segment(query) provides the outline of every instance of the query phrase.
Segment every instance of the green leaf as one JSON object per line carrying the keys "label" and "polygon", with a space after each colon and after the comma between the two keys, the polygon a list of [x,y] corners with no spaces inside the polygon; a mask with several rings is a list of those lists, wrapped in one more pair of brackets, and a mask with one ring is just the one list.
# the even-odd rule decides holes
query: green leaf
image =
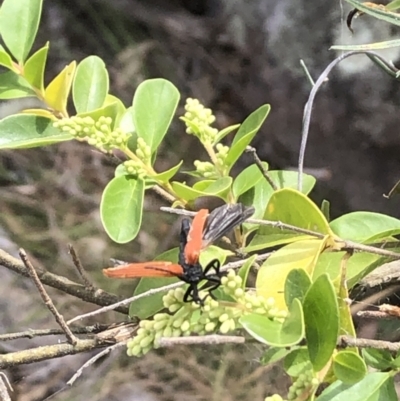
{"label": "green leaf", "polygon": [[380,19],[390,23],[394,25],[400,26],[400,14],[387,11],[382,7],[378,7],[373,3],[363,2],[356,0],[345,0],[352,5],[357,9],[366,13],[378,19]]}
{"label": "green leaf", "polygon": [[[347,262],[347,273],[346,275],[348,288],[352,288],[356,284],[364,277],[378,267],[385,263],[386,259],[378,255],[359,252],[361,253],[355,253]],[[313,280],[325,273],[327,273],[332,281],[339,277],[340,273],[340,264],[345,252],[330,252],[321,254],[316,265],[313,276]]]}
{"label": "green leaf", "polygon": [[[139,299],[131,303],[129,309],[129,317],[137,316],[140,320],[146,319],[163,309],[163,304],[162,299],[166,292],[160,292],[147,297]],[[152,289],[159,288],[176,282],[180,279],[174,278],[166,278],[160,277],[158,278],[144,278],[140,279],[139,283],[136,287],[133,295],[136,296]],[[174,248],[163,253],[155,258],[155,260],[164,261],[170,261],[176,263],[178,259],[178,248]]]}
{"label": "green leaf", "polygon": [[44,92],[44,72],[46,64],[49,47],[49,43],[47,41],[46,45],[34,53],[27,61],[24,67],[24,72],[23,76],[29,83],[32,87],[37,88],[40,92]]}
{"label": "green leaf", "polygon": [[[263,217],[266,220],[283,223],[329,235],[333,234],[325,217],[320,210],[307,196],[296,190],[289,188],[285,188],[274,192],[270,199],[265,213]],[[311,237],[301,233],[297,233],[292,230],[283,229],[279,227],[275,227],[271,226],[260,226],[259,230],[251,242],[245,249],[246,252],[257,250],[292,242],[301,239],[309,238]]]}
{"label": "green leaf", "polygon": [[263,354],[261,357],[260,361],[261,365],[267,365],[272,364],[286,357],[291,351],[293,350],[284,348],[276,347],[269,347]]}
{"label": "green leaf", "polygon": [[[235,179],[232,188],[233,196],[237,199],[241,195],[246,192],[251,188],[255,186],[261,179],[264,179],[263,175],[257,165],[253,164],[245,169],[241,171],[241,172]],[[262,163],[266,170],[268,170],[268,164],[265,162]]]}
{"label": "green leaf", "polygon": [[314,269],[319,256],[325,247],[326,239],[309,239],[292,243],[281,248],[273,253],[262,265],[258,272],[256,282],[256,288],[257,294],[267,298],[273,297],[278,308],[282,309],[286,309],[285,296],[284,292],[286,279],[289,273],[295,269],[304,269],[308,274],[312,275]]}
{"label": "green leaf", "polygon": [[187,201],[191,201],[196,199],[201,196],[216,196],[221,198],[225,200],[225,196],[229,190],[232,182],[232,177],[223,177],[215,181],[207,180],[197,183],[193,188],[179,182],[175,181],[171,183],[173,189],[177,196]]}
{"label": "green leaf", "polygon": [[103,193],[101,201],[100,210],[102,222],[105,230],[112,240],[118,243],[125,243],[130,241],[135,238],[140,229],[142,218],[142,214],[144,195],[144,180],[136,179],[131,176],[122,175],[111,180],[106,187]]}
{"label": "green leaf", "polygon": [[305,269],[297,268],[289,272],[286,278],[284,289],[284,294],[286,306],[289,307],[296,297],[298,299],[302,302],[304,298],[312,283],[310,276]]}
{"label": "green leaf", "polygon": [[[252,203],[256,210],[253,216],[254,219],[258,219],[263,218],[268,203],[275,190],[264,180],[260,180],[255,187],[254,198]],[[297,187],[298,173],[293,171],[275,170],[267,172],[274,182],[278,189],[289,188],[296,189]],[[312,175],[303,174],[303,184],[302,193],[307,195],[314,187],[316,180]]]}
{"label": "green leaf", "polygon": [[367,373],[367,367],[364,361],[357,353],[349,351],[341,351],[335,355],[333,359],[333,370],[336,377],[344,383],[349,384],[354,384],[360,381],[364,378]]}
{"label": "green leaf", "polygon": [[302,347],[292,351],[285,357],[284,364],[284,369],[289,376],[293,377],[297,377],[305,371],[309,371],[312,367],[309,357],[307,347]]}
{"label": "green leaf", "polygon": [[0,65],[1,65],[13,71],[15,71],[14,67],[13,62],[10,55],[9,55],[3,47],[3,46],[0,45]]}
{"label": "green leaf", "polygon": [[151,79],[143,82],[138,86],[133,99],[133,120],[138,136],[144,139],[146,143],[150,146],[152,153],[156,151],[167,131],[170,125],[178,104],[180,97],[178,89],[170,82],[164,79]]}
{"label": "green leaf", "polygon": [[306,337],[310,359],[316,372],[323,369],[330,359],[336,347],[339,330],[339,313],[337,299],[333,285],[329,279],[328,275],[324,274],[317,278],[310,288],[305,297],[303,304],[306,329]]}
{"label": "green leaf", "polygon": [[[126,108],[121,100],[115,96],[110,94],[107,94],[103,106],[105,107],[111,104],[117,103],[116,107],[117,111],[114,120],[113,128],[119,127],[122,119],[127,109]],[[129,131],[123,131],[126,132],[131,132]]]}
{"label": "green leaf", "polygon": [[42,0],[4,0],[0,10],[0,32],[5,44],[15,58],[22,64],[28,56],[33,44],[37,33],[42,9]]}
{"label": "green leaf", "polygon": [[165,171],[152,176],[152,178],[156,179],[161,182],[166,183],[176,174],[183,163],[183,160],[182,160],[175,166]]}
{"label": "green leaf", "polygon": [[392,373],[373,372],[368,374],[359,382],[351,386],[340,381],[336,381],[326,389],[323,392],[318,398],[318,401],[394,401],[398,400],[393,381]]}
{"label": "green leaf", "polygon": [[133,114],[133,110],[132,106],[128,108],[127,108],[120,121],[118,127],[122,129],[125,132],[129,132],[134,133],[135,131],[134,121]]}
{"label": "green leaf", "polygon": [[47,118],[26,114],[16,114],[0,120],[0,149],[6,149],[27,148],[43,146],[72,139],[70,135],[60,131],[53,126],[53,121]]}
{"label": "green leaf", "polygon": [[242,279],[242,288],[245,289],[249,272],[257,257],[257,255],[252,255],[252,256],[248,258],[245,262],[240,268],[238,272],[238,274]]}
{"label": "green leaf", "polygon": [[258,131],[268,115],[270,110],[270,105],[265,104],[259,108],[249,115],[246,119],[241,125],[236,135],[235,136],[225,161],[226,166],[231,168],[242,154],[246,148],[250,143]]}
{"label": "green leaf", "polygon": [[362,355],[366,363],[373,368],[381,371],[389,369],[393,367],[393,363],[394,359],[390,352],[386,350],[382,350],[370,348],[362,349]]}
{"label": "green leaf", "polygon": [[359,211],[346,214],[332,221],[330,224],[332,231],[342,239],[365,243],[370,242],[374,242],[395,235],[400,234],[400,220],[394,218],[380,213],[366,212]]}
{"label": "green leaf", "polygon": [[0,74],[0,99],[4,100],[8,99],[12,99],[28,97],[36,97],[36,94],[31,87],[27,81],[21,76],[11,71],[9,71],[4,73]]}
{"label": "green leaf", "polygon": [[244,315],[239,320],[244,329],[253,337],[260,342],[268,345],[280,347],[290,347],[300,342],[304,336],[304,321],[302,307],[299,300],[295,300],[291,306],[288,317],[285,320],[283,324],[276,321],[274,321],[263,315],[253,314]]}
{"label": "green leaf", "polygon": [[109,76],[104,61],[100,58],[96,56],[89,56],[80,62],[77,67],[75,77],[73,83],[73,99],[75,108],[78,113],[89,112],[101,108],[103,105],[109,90]]}
{"label": "green leaf", "polygon": [[67,111],[66,109],[71,86],[75,71],[77,62],[73,61],[60,72],[50,83],[45,90],[45,100],[48,105],[55,110],[60,112],[66,115]]}
{"label": "green leaf", "polygon": [[233,131],[240,127],[240,124],[234,124],[236,125],[229,126],[225,128],[218,132],[218,134],[215,139],[212,145],[214,146],[219,143],[222,139]]}
{"label": "green leaf", "polygon": [[[114,123],[117,117],[120,110],[120,108],[119,104],[116,100],[115,102],[107,104],[98,109],[87,112],[77,114],[79,115],[77,116],[84,117],[89,116],[93,118],[94,121],[98,121],[100,117],[104,116],[105,117],[110,117]],[[114,128],[114,125],[111,125],[112,128]]]}
{"label": "green leaf", "polygon": [[400,8],[400,0],[393,0],[387,4],[386,5],[386,9],[390,11],[394,11]]}

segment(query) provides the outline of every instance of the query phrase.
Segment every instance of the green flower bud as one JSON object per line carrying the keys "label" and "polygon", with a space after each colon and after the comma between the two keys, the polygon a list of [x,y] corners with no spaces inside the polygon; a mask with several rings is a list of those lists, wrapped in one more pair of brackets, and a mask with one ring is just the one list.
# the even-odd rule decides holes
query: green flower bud
{"label": "green flower bud", "polygon": [[140,347],[145,348],[149,346],[153,341],[154,340],[154,336],[150,335],[144,338],[140,341]]}
{"label": "green flower bud", "polygon": [[172,337],[177,337],[181,336],[182,332],[180,329],[176,328],[172,331]]}
{"label": "green flower bud", "polygon": [[[175,304],[171,304],[168,308],[171,313],[173,313],[180,309],[183,306],[179,303],[173,303]],[[164,305],[166,306],[165,303]]]}
{"label": "green flower bud", "polygon": [[185,320],[182,324],[180,328],[181,328],[182,332],[185,332],[189,330],[190,326],[190,322],[187,320]]}
{"label": "green flower bud", "polygon": [[219,322],[223,323],[224,322],[228,320],[229,319],[229,315],[227,313],[223,313],[219,318]]}
{"label": "green flower bud", "polygon": [[320,384],[320,380],[319,382],[318,378],[312,378],[311,381],[311,385],[314,387],[318,386]]}
{"label": "green flower bud", "polygon": [[180,328],[184,320],[183,316],[182,318],[178,318],[176,319],[172,322],[172,326],[175,328]]}
{"label": "green flower bud", "polygon": [[165,337],[171,337],[172,335],[172,327],[170,326],[168,326],[164,329],[163,334],[162,336]]}
{"label": "green flower bud", "polygon": [[142,350],[143,349],[139,346],[141,345],[136,345],[136,346],[130,349],[128,349],[128,356],[139,356],[141,354]]}
{"label": "green flower bud", "polygon": [[205,330],[206,332],[210,332],[214,331],[215,327],[216,327],[216,323],[212,322],[210,322],[205,325]]}
{"label": "green flower bud", "polygon": [[219,331],[223,334],[225,334],[235,329],[235,322],[233,319],[229,319],[229,320],[224,321],[220,327]]}
{"label": "green flower bud", "polygon": [[156,321],[154,325],[154,329],[157,333],[158,332],[163,329],[165,328],[168,323],[168,321],[166,320],[158,320],[160,321]]}

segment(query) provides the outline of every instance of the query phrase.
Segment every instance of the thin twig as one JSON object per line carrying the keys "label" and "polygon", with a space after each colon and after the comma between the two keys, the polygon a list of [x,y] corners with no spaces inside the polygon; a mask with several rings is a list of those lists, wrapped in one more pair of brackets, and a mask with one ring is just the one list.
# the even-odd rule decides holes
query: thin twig
{"label": "thin twig", "polygon": [[67,385],[67,386],[71,387],[74,383],[82,374],[84,369],[88,368],[89,367],[102,357],[108,354],[114,350],[123,346],[126,346],[127,341],[117,343],[113,345],[108,347],[101,351],[82,365],[72,377],[68,380]]}
{"label": "thin twig", "polygon": [[232,343],[237,344],[241,344],[245,343],[245,338],[241,336],[235,336],[213,335],[208,335],[204,336],[194,336],[172,337],[161,337],[158,342],[159,347],[170,347],[180,345],[212,345]]}
{"label": "thin twig", "polygon": [[255,163],[262,174],[274,191],[278,190],[277,186],[270,175],[269,174],[267,169],[263,166],[262,162],[258,156],[258,155],[255,148],[250,146],[246,146],[246,152],[251,153]]}
{"label": "thin twig", "polygon": [[379,311],[375,311],[367,310],[365,311],[358,311],[356,315],[361,318],[369,319],[384,320],[397,320],[400,318],[399,317],[391,315],[385,312]]}
{"label": "thin twig", "polygon": [[328,77],[329,74],[334,67],[342,61],[347,58],[354,55],[365,54],[368,56],[378,60],[387,65],[387,62],[378,54],[371,51],[352,51],[343,54],[338,57],[329,64],[319,77],[313,86],[306,104],[305,105],[303,116],[303,123],[298,163],[298,190],[302,191],[302,184],[305,152],[307,143],[313,104],[317,93],[321,86]]}
{"label": "thin twig", "polygon": [[22,248],[19,250],[19,254],[25,266],[28,270],[30,275],[38,290],[45,304],[49,310],[53,315],[56,321],[60,327],[64,332],[69,343],[74,346],[78,343],[79,339],[73,334],[67,325],[62,315],[60,314],[50,298],[40,280],[33,266],[29,260],[27,254]]}
{"label": "thin twig", "polygon": [[[37,266],[36,271],[42,283],[65,293],[76,297],[86,302],[92,303],[101,306],[106,306],[118,302],[121,298],[100,289],[88,289],[84,287],[84,285],[72,281],[65,277],[51,273]],[[25,277],[30,277],[28,269],[25,266],[19,259],[15,258],[4,251],[0,249],[0,265]],[[116,311],[127,315],[129,309],[125,306],[121,306],[116,309]]]}
{"label": "thin twig", "polygon": [[8,390],[13,391],[12,387],[8,379],[8,378],[4,372],[0,372],[0,400],[3,401],[11,401],[11,398]]}
{"label": "thin twig", "polygon": [[5,369],[16,366],[29,364],[51,359],[80,353],[90,351],[94,349],[106,346],[106,344],[100,342],[96,339],[82,339],[74,346],[68,343],[56,344],[38,347],[4,354],[0,354],[0,369]]}
{"label": "thin twig", "polygon": [[[29,338],[31,339],[35,337],[47,336],[54,335],[60,335],[64,334],[64,331],[60,329],[45,329],[39,330],[29,329],[22,332],[3,334],[0,335],[0,341],[8,341],[23,338]],[[75,334],[96,334],[105,330],[110,327],[109,325],[103,324],[96,324],[92,326],[81,327],[70,329]]]}
{"label": "thin twig", "polygon": [[69,244],[68,247],[73,263],[77,270],[84,283],[85,287],[89,289],[95,289],[95,287],[91,281],[88,275],[84,269],[82,264],[75,249],[72,244]]}
{"label": "thin twig", "polygon": [[359,338],[355,338],[348,336],[339,336],[338,347],[344,348],[348,347],[367,348],[372,348],[382,350],[387,350],[391,352],[398,352],[400,349],[400,342],[392,342],[379,340],[375,340]]}
{"label": "thin twig", "polygon": [[167,201],[172,204],[176,201],[176,198],[169,193],[161,187],[158,185],[154,185],[151,189],[160,196]]}
{"label": "thin twig", "polygon": [[[71,319],[66,323],[69,325],[74,322],[113,310],[117,307],[129,304],[142,298],[148,297],[155,294],[162,292],[168,291],[179,287],[185,284],[184,282],[180,281],[175,283],[165,286],[157,288],[151,289],[143,293],[123,300],[112,305],[107,306],[88,313],[82,314]],[[242,261],[232,262],[227,264],[220,269],[222,272],[231,269],[236,269],[242,266],[247,260]],[[271,252],[257,256],[256,261],[262,261],[266,259],[271,256],[272,252]]]}
{"label": "thin twig", "polygon": [[[338,238],[334,240],[341,245],[340,250],[352,250],[366,252],[388,257],[395,259],[400,259],[400,253],[398,253],[380,248],[369,246],[370,245],[359,244],[352,241],[342,240]],[[245,220],[249,223],[270,226],[280,229],[284,229],[292,231],[297,233],[309,235],[318,238],[322,239],[326,236],[324,234],[292,225],[280,222],[281,221],[273,221],[257,219],[250,219]],[[167,212],[181,215],[192,216],[196,214],[196,212],[192,212],[185,210],[166,207],[161,207],[161,210]]]}
{"label": "thin twig", "polygon": [[91,366],[98,360],[102,357],[108,354],[115,349],[120,347],[126,345],[126,341],[124,342],[118,343],[106,348],[91,358],[81,366],[71,378],[67,381],[66,385],[42,401],[48,401],[68,388],[72,387],[75,382],[82,374],[85,369]]}

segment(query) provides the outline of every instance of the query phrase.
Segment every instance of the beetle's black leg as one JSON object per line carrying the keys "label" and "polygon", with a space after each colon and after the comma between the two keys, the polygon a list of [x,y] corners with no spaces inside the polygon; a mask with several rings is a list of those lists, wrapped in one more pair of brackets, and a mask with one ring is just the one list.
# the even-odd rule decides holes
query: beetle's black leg
{"label": "beetle's black leg", "polygon": [[204,270],[203,274],[206,279],[206,276],[211,269],[213,269],[215,270],[217,275],[221,274],[220,273],[220,263],[218,259],[214,259],[208,264]]}
{"label": "beetle's black leg", "polygon": [[[191,302],[191,300],[194,300],[194,296],[193,296],[192,292],[194,292],[194,289],[193,284],[189,284],[189,285],[183,297],[183,302]],[[190,296],[193,299],[189,299]]]}

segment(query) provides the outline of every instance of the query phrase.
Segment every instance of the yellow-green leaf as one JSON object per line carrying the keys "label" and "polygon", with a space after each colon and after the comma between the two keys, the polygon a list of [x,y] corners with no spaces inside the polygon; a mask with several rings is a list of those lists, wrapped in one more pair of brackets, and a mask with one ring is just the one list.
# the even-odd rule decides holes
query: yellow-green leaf
{"label": "yellow-green leaf", "polygon": [[256,288],[257,294],[266,298],[273,297],[275,300],[278,308],[282,309],[286,309],[285,297],[284,292],[286,279],[290,271],[294,269],[304,269],[311,277],[320,253],[325,249],[326,243],[329,237],[328,236],[323,239],[314,239],[302,241],[298,241],[285,246],[274,253],[263,263],[258,273],[256,281]]}
{"label": "yellow-green leaf", "polygon": [[46,64],[48,51],[49,47],[49,43],[47,41],[46,45],[34,53],[27,61],[24,67],[24,71],[23,75],[28,82],[42,93],[43,93],[44,89],[44,72]]}
{"label": "yellow-green leaf", "polygon": [[70,92],[76,66],[76,62],[74,60],[60,72],[50,83],[45,90],[45,100],[49,107],[66,115],[67,111],[66,109],[68,98]]}

